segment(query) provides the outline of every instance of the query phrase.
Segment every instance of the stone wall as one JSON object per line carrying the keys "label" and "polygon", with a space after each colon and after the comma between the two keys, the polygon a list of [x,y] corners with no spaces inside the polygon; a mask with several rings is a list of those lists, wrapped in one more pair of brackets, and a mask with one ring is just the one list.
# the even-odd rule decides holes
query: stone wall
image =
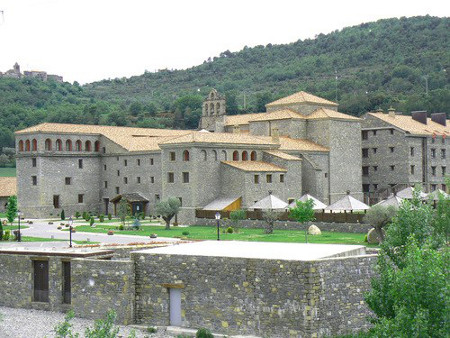
{"label": "stone wall", "polygon": [[213,331],[229,335],[234,334],[285,337],[312,337],[325,334],[333,335],[351,332],[366,326],[364,318],[369,313],[363,301],[363,294],[370,285],[369,280],[372,275],[371,265],[375,262],[375,256],[361,256],[309,262],[241,258],[170,255],[134,252],[132,256],[136,264],[136,311],[135,319],[138,325],[170,325],[169,292],[170,288],[181,288],[181,296],[182,326],[191,328],[206,327]]}
{"label": "stone wall", "polygon": [[133,322],[134,307],[134,281],[135,275],[133,262],[129,261],[118,261],[75,259],[72,262],[72,306],[76,314],[85,318],[99,319],[105,317],[105,313],[109,310],[115,310],[117,314],[117,323],[130,324]]}
{"label": "stone wall", "polygon": [[[303,224],[293,221],[276,221],[274,225],[274,230],[303,230],[313,224],[317,225],[321,231],[352,233],[367,233],[372,227],[371,225],[363,223],[339,223],[317,222],[310,222]],[[260,220],[242,220],[239,224],[239,228],[262,229],[265,227],[264,222]],[[196,218],[195,223],[196,225],[209,226],[217,226],[216,219]],[[221,219],[221,226],[224,228],[232,224],[227,222]]]}

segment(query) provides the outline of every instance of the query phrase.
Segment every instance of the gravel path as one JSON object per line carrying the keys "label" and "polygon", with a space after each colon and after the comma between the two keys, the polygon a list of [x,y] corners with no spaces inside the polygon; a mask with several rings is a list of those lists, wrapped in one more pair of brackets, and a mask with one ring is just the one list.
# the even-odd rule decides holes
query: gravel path
{"label": "gravel path", "polygon": [[[45,337],[50,338],[55,337],[54,328],[57,324],[62,323],[65,315],[63,313],[37,310],[19,309],[4,307],[0,307],[0,312],[1,316],[0,323],[0,338],[41,338]],[[94,321],[85,319],[74,318],[70,321],[73,324],[72,331],[80,333],[80,338],[84,337],[84,332],[86,327],[93,327]],[[135,329],[136,337],[143,338],[143,337],[160,338],[169,338],[174,336],[166,334],[163,329],[159,329],[156,334],[151,334]],[[120,326],[119,337],[128,337],[133,329],[125,326]]]}

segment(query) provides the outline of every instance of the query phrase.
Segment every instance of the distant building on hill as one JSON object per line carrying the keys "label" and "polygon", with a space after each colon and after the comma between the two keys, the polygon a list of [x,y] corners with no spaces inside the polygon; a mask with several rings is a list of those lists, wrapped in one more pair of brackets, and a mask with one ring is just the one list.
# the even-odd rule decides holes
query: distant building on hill
{"label": "distant building on hill", "polygon": [[39,79],[43,81],[47,81],[50,80],[61,83],[63,82],[63,77],[58,75],[54,75],[48,74],[44,71],[24,71],[22,75],[19,64],[16,62],[12,69],[9,70],[4,73],[0,73],[0,77],[11,78],[35,78]]}

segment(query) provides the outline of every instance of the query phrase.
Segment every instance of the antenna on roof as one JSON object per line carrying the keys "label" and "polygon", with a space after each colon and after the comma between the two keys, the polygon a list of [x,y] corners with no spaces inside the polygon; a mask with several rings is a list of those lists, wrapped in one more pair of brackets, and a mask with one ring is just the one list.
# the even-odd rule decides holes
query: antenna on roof
{"label": "antenna on roof", "polygon": [[0,10],[0,25],[4,23],[4,10]]}
{"label": "antenna on roof", "polygon": [[338,75],[336,67],[335,70],[335,102],[338,102]]}

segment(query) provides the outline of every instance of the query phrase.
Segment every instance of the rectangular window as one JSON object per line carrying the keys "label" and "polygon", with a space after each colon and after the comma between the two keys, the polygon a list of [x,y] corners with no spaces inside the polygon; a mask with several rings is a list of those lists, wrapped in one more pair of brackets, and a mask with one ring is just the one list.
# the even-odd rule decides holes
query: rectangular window
{"label": "rectangular window", "polygon": [[280,183],[284,183],[284,174],[280,174]]}
{"label": "rectangular window", "polygon": [[79,159],[78,162],[78,166],[81,170],[83,167],[83,159]]}
{"label": "rectangular window", "polygon": [[155,194],[155,203],[159,203],[160,201],[160,195],[159,194]]}
{"label": "rectangular window", "polygon": [[367,148],[363,148],[362,151],[362,156],[363,158],[367,158],[369,153],[369,149]]}
{"label": "rectangular window", "polygon": [[432,166],[431,168],[432,172],[432,176],[436,176],[436,166]]}
{"label": "rectangular window", "polygon": [[32,167],[36,167],[37,166],[37,162],[36,158],[32,158]]}
{"label": "rectangular window", "polygon": [[259,184],[259,175],[254,175],[254,182],[255,184]]}
{"label": "rectangular window", "polygon": [[141,164],[141,160],[139,159],[137,159],[137,165],[140,166]]}
{"label": "rectangular window", "polygon": [[49,302],[49,272],[48,261],[38,260],[34,260],[33,263],[34,295],[33,300],[36,302]]}
{"label": "rectangular window", "polygon": [[373,136],[376,136],[377,132],[376,130],[373,130]]}
{"label": "rectangular window", "polygon": [[373,149],[373,154],[376,154],[377,152],[377,148],[373,148],[372,151]]}
{"label": "rectangular window", "polygon": [[415,165],[411,165],[410,168],[410,172],[413,176],[415,172]]}
{"label": "rectangular window", "polygon": [[107,189],[108,187],[108,182],[106,181],[104,181],[104,188]]}
{"label": "rectangular window", "polygon": [[174,173],[172,172],[168,172],[168,183],[174,183]]}
{"label": "rectangular window", "polygon": [[189,172],[184,172],[182,173],[183,179],[183,183],[189,183]]}
{"label": "rectangular window", "polygon": [[37,185],[37,176],[32,176],[32,185]]}
{"label": "rectangular window", "polygon": [[127,160],[125,158],[124,162],[124,166],[127,166]]}
{"label": "rectangular window", "polygon": [[118,157],[117,155],[116,160],[119,161],[119,156]]}
{"label": "rectangular window", "polygon": [[174,161],[176,160],[176,156],[175,152],[170,152],[169,155],[170,161]]}
{"label": "rectangular window", "polygon": [[153,177],[150,178],[152,184],[153,183],[155,182],[155,178]]}
{"label": "rectangular window", "polygon": [[446,150],[445,149],[441,149],[441,158],[444,159],[446,158]]}
{"label": "rectangular window", "polygon": [[393,153],[394,151],[394,147],[389,147],[390,151],[390,153]]}
{"label": "rectangular window", "polygon": [[183,201],[181,197],[178,197],[178,198],[180,202],[180,206],[182,206]]}
{"label": "rectangular window", "polygon": [[105,163],[104,165],[104,171],[108,170],[107,169],[107,165]]}
{"label": "rectangular window", "polygon": [[374,190],[375,192],[378,188],[378,184],[373,184]]}
{"label": "rectangular window", "polygon": [[84,203],[84,195],[82,194],[78,194],[78,203]]}
{"label": "rectangular window", "polygon": [[369,167],[367,166],[363,166],[362,169],[362,175],[364,176],[368,176],[369,174]]}
{"label": "rectangular window", "polygon": [[378,170],[378,166],[373,166],[373,170],[376,172]]}
{"label": "rectangular window", "polygon": [[71,177],[65,177],[65,185],[71,185]]}
{"label": "rectangular window", "polygon": [[120,176],[120,170],[117,170],[117,176]]}
{"label": "rectangular window", "polygon": [[432,159],[436,158],[436,149],[431,149],[431,158],[434,158]]}
{"label": "rectangular window", "polygon": [[362,140],[367,140],[368,138],[368,131],[362,131]]}
{"label": "rectangular window", "polygon": [[154,165],[154,159],[152,158],[150,158],[150,165]]}
{"label": "rectangular window", "polygon": [[441,167],[442,171],[442,176],[445,176],[446,174],[446,167],[444,166]]}
{"label": "rectangular window", "polygon": [[390,134],[393,135],[394,133],[394,129],[390,129]]}
{"label": "rectangular window", "polygon": [[60,200],[59,195],[53,195],[53,204],[54,208],[60,208]]}
{"label": "rectangular window", "polygon": [[104,147],[102,147],[102,153],[105,154],[106,152],[106,148]]}
{"label": "rectangular window", "polygon": [[267,174],[266,177],[266,182],[268,183],[272,183],[272,174]]}
{"label": "rectangular window", "polygon": [[124,177],[124,184],[128,184],[128,178],[126,177]]}
{"label": "rectangular window", "polygon": [[391,165],[390,168],[391,171],[394,171],[395,169],[395,165]]}
{"label": "rectangular window", "polygon": [[137,183],[140,184],[141,182],[141,178],[139,177],[137,177]]}
{"label": "rectangular window", "polygon": [[64,261],[63,263],[62,261],[63,279],[62,287],[63,299],[63,303],[66,304],[70,304],[71,302],[71,270],[70,261]]}
{"label": "rectangular window", "polygon": [[431,186],[431,190],[434,191],[437,189],[437,185],[436,184],[432,184]]}
{"label": "rectangular window", "polygon": [[120,192],[120,191],[119,187],[116,187],[115,191],[116,189],[116,194],[119,194]]}
{"label": "rectangular window", "polygon": [[414,147],[410,147],[410,156],[414,156]]}

